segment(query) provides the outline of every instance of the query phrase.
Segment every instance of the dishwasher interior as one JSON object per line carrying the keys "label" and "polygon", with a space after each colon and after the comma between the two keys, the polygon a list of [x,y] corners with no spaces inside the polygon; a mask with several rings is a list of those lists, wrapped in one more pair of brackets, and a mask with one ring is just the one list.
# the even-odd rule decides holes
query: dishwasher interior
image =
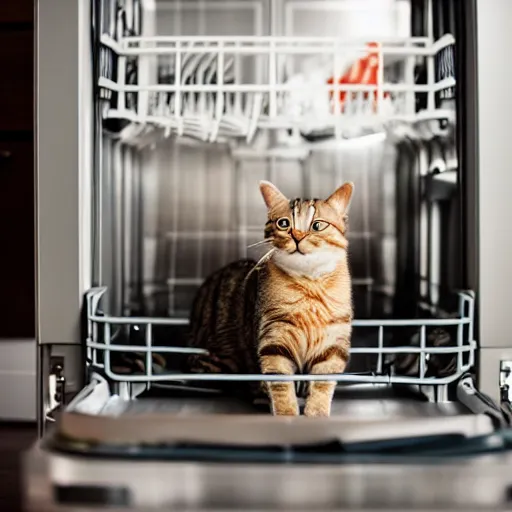
{"label": "dishwasher interior", "polygon": [[197,349],[186,348],[188,313],[197,288],[210,273],[229,262],[242,258],[260,259],[266,211],[257,184],[264,179],[273,182],[289,197],[326,197],[344,181],[353,181],[357,190],[351,205],[349,236],[355,319],[350,364],[340,381],[333,414],[345,418],[362,415],[369,418],[443,416],[468,412],[456,399],[456,384],[474,366],[476,347],[474,332],[475,298],[461,280],[459,168],[456,139],[456,40],[455,7],[428,1],[239,1],[212,0],[114,4],[94,2],[97,31],[94,42],[98,83],[94,223],[94,274],[97,285],[86,294],[85,346],[88,375],[107,380],[114,398],[133,399],[129,410],[148,410],[149,404],[173,414],[269,414],[266,404],[248,404],[219,392],[220,380],[255,379],[259,376],[187,375],[181,367],[186,355]]}
{"label": "dishwasher interior", "polygon": [[[461,7],[457,2],[390,0],[266,0],[114,1],[91,1],[95,120],[91,255],[94,286],[85,293],[83,323],[86,385],[59,415],[57,430],[67,450],[96,450],[117,453],[121,445],[171,443],[234,443],[250,447],[339,440],[356,442],[456,432],[461,435],[487,435],[506,421],[499,407],[475,389],[473,370],[477,353],[475,334],[475,294],[467,287],[462,270],[466,264],[461,232],[464,196],[461,192],[465,166],[459,166],[457,128],[458,63]],[[238,258],[260,258],[266,212],[257,184],[263,178],[276,184],[289,197],[326,197],[344,181],[354,181],[356,190],[350,212],[349,242],[355,316],[350,363],[344,374],[329,377],[338,381],[331,418],[312,422],[304,418],[271,418],[268,403],[250,403],[222,392],[222,381],[272,380],[272,375],[188,374],[183,370],[184,357],[200,349],[187,348],[188,313],[197,288],[212,271]],[[50,396],[58,395],[59,377],[52,375]],[[319,376],[298,375],[290,379],[303,382]],[[51,403],[45,415],[53,420]]]}

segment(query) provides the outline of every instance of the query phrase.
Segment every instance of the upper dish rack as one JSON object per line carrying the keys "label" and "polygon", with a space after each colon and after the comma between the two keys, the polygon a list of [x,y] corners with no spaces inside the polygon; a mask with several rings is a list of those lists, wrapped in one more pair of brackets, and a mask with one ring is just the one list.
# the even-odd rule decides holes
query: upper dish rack
{"label": "upper dish rack", "polygon": [[[101,44],[115,55],[117,65],[99,75],[99,86],[111,99],[104,111],[104,118],[124,120],[130,123],[122,135],[125,140],[141,142],[151,132],[184,136],[208,142],[238,140],[251,141],[259,128],[289,130],[308,140],[325,137],[345,138],[387,128],[390,121],[410,123],[422,119],[452,119],[453,111],[439,111],[440,99],[455,86],[453,52],[455,39],[449,34],[434,42],[425,37],[390,39],[377,42],[345,41],[337,38],[264,36],[234,37],[183,36],[125,37],[117,41],[106,35],[101,36]],[[425,77],[424,83],[416,83],[417,65],[423,66]]]}

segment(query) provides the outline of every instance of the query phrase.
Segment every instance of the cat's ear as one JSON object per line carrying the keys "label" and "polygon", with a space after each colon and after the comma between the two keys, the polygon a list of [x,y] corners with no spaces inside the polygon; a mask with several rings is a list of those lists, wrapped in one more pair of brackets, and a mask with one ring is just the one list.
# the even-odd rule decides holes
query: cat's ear
{"label": "cat's ear", "polygon": [[261,193],[266,205],[269,210],[284,202],[284,203],[288,204],[288,200],[276,186],[271,183],[267,181],[260,181],[260,185],[259,183]]}
{"label": "cat's ear", "polygon": [[340,216],[345,216],[348,212],[351,200],[353,194],[354,186],[353,182],[346,182],[341,186],[328,198],[326,202],[333,208],[337,211]]}

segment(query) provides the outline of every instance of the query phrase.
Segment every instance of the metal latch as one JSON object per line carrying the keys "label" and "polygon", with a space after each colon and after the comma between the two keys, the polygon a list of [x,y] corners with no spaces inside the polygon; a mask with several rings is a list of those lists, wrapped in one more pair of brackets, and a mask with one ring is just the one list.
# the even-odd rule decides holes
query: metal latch
{"label": "metal latch", "polygon": [[64,358],[61,356],[52,356],[50,360],[50,368],[48,388],[49,394],[46,416],[50,421],[54,419],[52,413],[64,405],[65,397],[65,385],[66,383],[64,373]]}
{"label": "metal latch", "polygon": [[512,361],[501,361],[500,366],[500,398],[502,403],[504,402],[510,404],[512,403]]}

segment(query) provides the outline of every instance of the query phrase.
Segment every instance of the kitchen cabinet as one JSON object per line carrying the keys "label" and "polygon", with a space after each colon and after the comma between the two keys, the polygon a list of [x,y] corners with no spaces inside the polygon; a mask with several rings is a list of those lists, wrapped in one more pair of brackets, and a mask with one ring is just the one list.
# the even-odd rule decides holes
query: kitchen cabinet
{"label": "kitchen cabinet", "polygon": [[33,24],[34,14],[34,0],[3,0],[0,4],[0,24]]}
{"label": "kitchen cabinet", "polygon": [[33,141],[0,140],[0,246],[1,250],[0,281],[0,338],[33,338],[35,330],[34,279],[34,202]]}
{"label": "kitchen cabinet", "polygon": [[24,131],[32,132],[33,128],[34,107],[33,94],[34,89],[33,70],[33,59],[34,51],[33,30],[15,30],[5,29],[0,23],[0,67],[2,71],[2,76],[0,82],[0,128],[0,140],[3,136],[1,132]]}
{"label": "kitchen cabinet", "polygon": [[0,340],[31,339],[35,337],[35,281],[34,248],[35,244],[34,195],[34,6],[32,1],[20,0],[14,2],[0,2],[0,66],[3,70],[0,82],[0,175],[0,248],[2,252],[0,270]]}
{"label": "kitchen cabinet", "polygon": [[0,420],[12,420],[33,421],[35,417],[36,377],[35,308],[35,284],[34,157],[35,153],[34,108],[34,2],[30,0],[0,0],[0,65],[2,69],[0,83],[0,286],[0,388],[13,387],[16,393],[3,393],[0,399]]}

